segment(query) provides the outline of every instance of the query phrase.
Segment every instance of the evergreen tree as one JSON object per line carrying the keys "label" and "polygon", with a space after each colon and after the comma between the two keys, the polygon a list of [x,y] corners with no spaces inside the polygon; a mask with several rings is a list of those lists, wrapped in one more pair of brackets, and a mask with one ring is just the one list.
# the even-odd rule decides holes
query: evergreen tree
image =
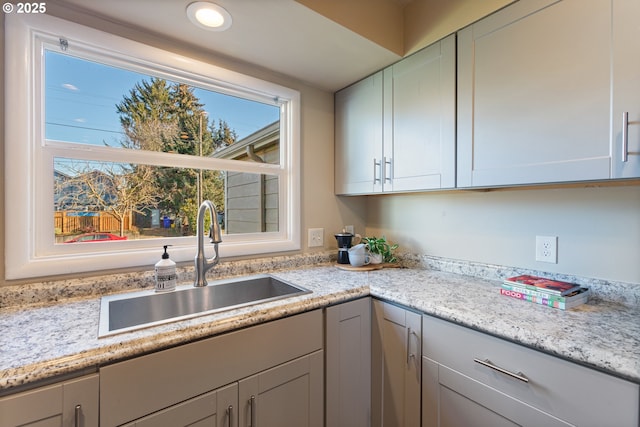
{"label": "evergreen tree", "polygon": [[212,121],[211,128],[211,133],[213,136],[213,144],[216,149],[224,148],[236,142],[237,138],[237,134],[235,130],[231,129],[226,121],[219,119],[218,121],[218,125],[217,129]]}
{"label": "evergreen tree", "polygon": [[[179,154],[209,156],[214,150],[214,137],[202,104],[193,92],[193,87],[179,83],[170,84],[164,79],[153,78],[136,84],[127,96],[116,106],[126,138],[122,146],[129,148],[178,153]],[[197,204],[197,189],[199,176],[203,177],[202,189],[205,197],[211,197],[218,207],[222,209],[224,202],[223,181],[219,172],[198,173],[197,171],[166,167],[168,168],[156,168],[153,181],[160,199],[159,206],[163,215],[185,215],[185,210],[192,211],[187,205]],[[226,124],[225,135],[236,135]],[[189,218],[190,224],[195,219]]]}

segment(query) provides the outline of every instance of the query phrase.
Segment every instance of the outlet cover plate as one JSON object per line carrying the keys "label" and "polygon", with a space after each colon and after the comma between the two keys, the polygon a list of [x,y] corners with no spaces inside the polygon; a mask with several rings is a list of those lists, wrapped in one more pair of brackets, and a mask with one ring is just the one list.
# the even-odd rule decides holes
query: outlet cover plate
{"label": "outlet cover plate", "polygon": [[552,263],[557,263],[557,236],[536,236],[536,247],[535,257],[536,261]]}
{"label": "outlet cover plate", "polygon": [[308,231],[308,247],[320,247],[324,246],[324,228],[309,228]]}

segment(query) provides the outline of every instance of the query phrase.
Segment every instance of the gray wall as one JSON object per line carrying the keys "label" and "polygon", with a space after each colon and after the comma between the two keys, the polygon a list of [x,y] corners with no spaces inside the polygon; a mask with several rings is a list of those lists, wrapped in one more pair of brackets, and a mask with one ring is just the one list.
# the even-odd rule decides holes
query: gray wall
{"label": "gray wall", "polygon": [[[610,187],[586,186],[578,188],[526,189],[432,193],[369,197],[367,203],[367,234],[384,234],[407,250],[436,256],[518,267],[640,284],[640,186],[636,181],[635,185]],[[535,235],[558,236],[558,265],[535,261]]]}

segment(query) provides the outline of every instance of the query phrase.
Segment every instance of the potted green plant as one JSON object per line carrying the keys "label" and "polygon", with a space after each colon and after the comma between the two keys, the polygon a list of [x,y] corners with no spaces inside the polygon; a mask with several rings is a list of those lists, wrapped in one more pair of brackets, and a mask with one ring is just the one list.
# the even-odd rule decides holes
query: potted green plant
{"label": "potted green plant", "polygon": [[393,255],[393,251],[398,248],[398,244],[389,244],[384,236],[379,238],[374,236],[372,237],[364,237],[362,241],[366,246],[371,254],[370,259],[372,264],[381,263],[393,263],[397,262],[397,258]]}

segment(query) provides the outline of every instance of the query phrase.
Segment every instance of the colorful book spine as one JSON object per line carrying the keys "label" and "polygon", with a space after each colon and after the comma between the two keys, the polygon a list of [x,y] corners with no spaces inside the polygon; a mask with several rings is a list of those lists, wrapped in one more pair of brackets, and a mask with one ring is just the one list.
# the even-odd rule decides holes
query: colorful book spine
{"label": "colorful book spine", "polygon": [[507,289],[501,288],[500,291],[501,294],[509,297],[526,301],[537,304],[564,310],[568,309],[587,302],[589,293],[587,289],[583,292],[584,296],[571,297],[568,301],[560,301],[544,297],[530,295]]}
{"label": "colorful book spine", "polygon": [[[502,288],[506,290],[515,292],[527,295],[541,298],[545,298],[550,300],[562,302],[566,302],[568,297],[569,299],[572,294],[566,296],[562,296],[548,293],[543,291],[537,290],[533,290],[528,288],[507,283],[503,283]],[[575,294],[577,294],[581,291],[576,291]]]}
{"label": "colorful book spine", "polygon": [[530,275],[521,275],[519,276],[511,277],[504,280],[505,283],[533,290],[561,296],[565,296],[581,288],[579,284],[572,283]]}

